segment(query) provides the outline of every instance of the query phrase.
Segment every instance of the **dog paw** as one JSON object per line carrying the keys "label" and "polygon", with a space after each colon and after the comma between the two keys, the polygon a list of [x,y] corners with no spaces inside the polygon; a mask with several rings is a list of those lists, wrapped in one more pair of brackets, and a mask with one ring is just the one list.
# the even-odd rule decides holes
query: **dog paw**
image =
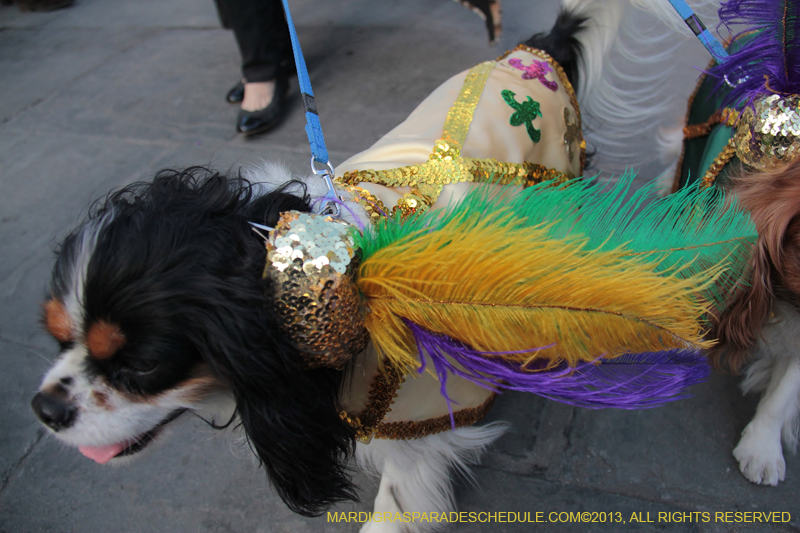
{"label": "dog paw", "polygon": [[774,486],[785,479],[785,461],[783,457],[780,439],[780,431],[775,432],[755,427],[751,424],[746,427],[739,443],[733,451],[733,455],[739,463],[740,470],[747,479],[754,483]]}

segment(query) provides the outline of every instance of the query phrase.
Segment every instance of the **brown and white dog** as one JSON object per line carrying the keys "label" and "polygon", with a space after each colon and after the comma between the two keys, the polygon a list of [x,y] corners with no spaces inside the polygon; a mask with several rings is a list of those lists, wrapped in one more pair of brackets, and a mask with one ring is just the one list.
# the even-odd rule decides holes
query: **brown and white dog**
{"label": "brown and white dog", "polygon": [[[719,371],[745,374],[742,386],[745,393],[755,392],[762,395],[754,418],[745,428],[733,453],[744,476],[756,484],[776,485],[785,479],[786,469],[781,439],[788,450],[796,451],[800,418],[800,353],[796,347],[800,336],[800,313],[797,306],[800,295],[800,158],[790,159],[795,148],[755,150],[754,146],[768,146],[770,142],[752,137],[768,130],[755,122],[764,113],[750,111],[773,96],[771,91],[744,106],[729,102],[741,96],[718,70],[710,68],[703,74],[691,99],[683,133],[681,163],[675,178],[674,188],[682,187],[694,180],[732,191],[750,213],[758,232],[758,240],[752,258],[753,274],[749,284],[738,289],[710,333],[720,343],[708,354],[712,363]],[[740,50],[747,52],[748,40],[758,34],[746,33],[732,45],[731,51]],[[778,134],[773,138],[785,147],[788,139]],[[749,72],[740,72],[742,82]],[[729,2],[719,13],[724,14]]]}
{"label": "brown and white dog", "polygon": [[785,479],[786,469],[781,440],[789,451],[796,452],[800,419],[800,352],[796,346],[800,337],[800,311],[797,307],[800,296],[800,157],[788,164],[776,170],[740,176],[732,181],[732,188],[738,195],[741,203],[749,210],[758,230],[759,236],[753,260],[754,272],[750,286],[739,292],[713,332],[720,339],[720,347],[711,353],[711,361],[720,369],[737,373],[744,369],[745,377],[742,386],[745,393],[758,393],[762,395],[753,419],[746,427],[733,453],[744,476],[753,483],[775,485]]}

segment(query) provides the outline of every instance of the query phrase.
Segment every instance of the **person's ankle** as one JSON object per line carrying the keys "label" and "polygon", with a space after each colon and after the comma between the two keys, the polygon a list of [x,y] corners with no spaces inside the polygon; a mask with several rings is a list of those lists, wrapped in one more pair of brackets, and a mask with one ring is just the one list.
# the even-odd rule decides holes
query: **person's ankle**
{"label": "person's ankle", "polygon": [[244,88],[244,96],[241,105],[242,110],[248,112],[252,112],[261,110],[267,107],[272,101],[274,97],[276,85],[275,81],[264,82],[245,83]]}

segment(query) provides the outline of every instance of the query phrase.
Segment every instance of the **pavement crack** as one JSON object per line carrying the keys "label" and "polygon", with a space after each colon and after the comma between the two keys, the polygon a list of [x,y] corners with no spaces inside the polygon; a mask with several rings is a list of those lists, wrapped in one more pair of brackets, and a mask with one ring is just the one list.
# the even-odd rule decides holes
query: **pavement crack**
{"label": "pavement crack", "polygon": [[572,431],[574,427],[574,423],[577,417],[578,411],[579,410],[572,408],[571,415],[569,420],[566,425],[565,423],[563,435],[565,439],[565,445],[563,450],[564,456],[571,450],[572,446]]}
{"label": "pavement crack", "polygon": [[36,439],[31,443],[27,447],[24,451],[22,456],[5,471],[0,482],[0,495],[8,486],[13,476],[22,466],[36,447],[43,439],[45,433],[43,429],[38,429]]}

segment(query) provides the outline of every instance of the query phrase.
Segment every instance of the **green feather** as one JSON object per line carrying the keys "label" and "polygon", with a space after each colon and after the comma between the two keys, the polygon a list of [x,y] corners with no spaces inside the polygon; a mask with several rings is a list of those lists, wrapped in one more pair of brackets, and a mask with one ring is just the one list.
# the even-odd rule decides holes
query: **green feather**
{"label": "green feather", "polygon": [[397,217],[383,221],[363,234],[355,234],[356,246],[361,248],[364,258],[370,257],[375,251],[400,240],[411,239],[419,232],[434,231],[454,218],[471,217],[475,220],[499,217],[510,229],[545,225],[550,237],[564,240],[589,239],[585,251],[621,249],[657,262],[656,271],[687,277],[723,264],[725,270],[714,286],[703,289],[701,295],[719,308],[736,285],[746,278],[751,251],[756,239],[756,230],[750,218],[731,197],[714,188],[700,190],[695,186],[659,199],[655,181],[631,193],[635,173],[627,172],[610,189],[595,185],[591,180],[575,180],[567,184],[543,183],[509,196],[499,196],[497,187],[476,187],[459,203],[444,210],[433,210],[404,221]]}

